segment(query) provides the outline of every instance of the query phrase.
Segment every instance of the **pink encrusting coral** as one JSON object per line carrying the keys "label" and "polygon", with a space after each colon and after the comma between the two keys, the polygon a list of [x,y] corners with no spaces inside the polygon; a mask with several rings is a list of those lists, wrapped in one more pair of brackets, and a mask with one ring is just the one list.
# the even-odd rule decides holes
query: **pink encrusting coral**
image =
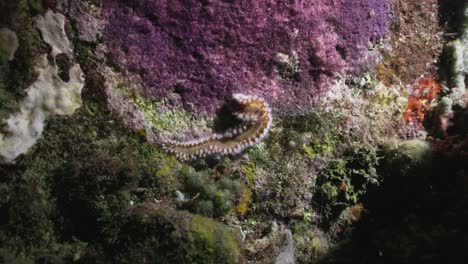
{"label": "pink encrusting coral", "polygon": [[236,92],[259,95],[280,109],[310,105],[330,86],[337,74],[357,70],[370,63],[364,59],[370,43],[376,42],[388,35],[390,15],[390,0],[357,0],[353,1],[339,0],[294,1],[240,0],[225,1],[217,0],[196,1],[192,0],[128,0],[124,1],[103,0],[103,11],[107,24],[104,35],[112,60],[128,74],[139,74],[143,81],[142,93],[146,98],[159,99],[174,93],[181,96],[173,96],[188,109],[198,112],[212,114],[219,108],[225,98]]}

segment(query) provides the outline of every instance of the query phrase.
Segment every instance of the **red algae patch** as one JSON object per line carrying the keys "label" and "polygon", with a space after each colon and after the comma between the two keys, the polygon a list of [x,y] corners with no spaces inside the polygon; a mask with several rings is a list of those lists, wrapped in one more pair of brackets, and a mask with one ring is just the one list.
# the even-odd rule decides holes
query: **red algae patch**
{"label": "red algae patch", "polygon": [[405,111],[403,115],[404,119],[407,123],[411,122],[415,122],[422,123],[426,112],[431,109],[433,103],[436,99],[441,90],[441,86],[439,82],[431,78],[421,78],[418,82],[413,91],[411,95],[408,99],[408,103]]}

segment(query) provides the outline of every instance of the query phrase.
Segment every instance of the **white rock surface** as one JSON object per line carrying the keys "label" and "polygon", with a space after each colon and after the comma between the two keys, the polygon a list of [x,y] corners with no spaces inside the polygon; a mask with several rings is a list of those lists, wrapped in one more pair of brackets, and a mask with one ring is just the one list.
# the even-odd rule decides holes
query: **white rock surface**
{"label": "white rock surface", "polygon": [[[65,82],[58,75],[59,70],[55,62],[49,60],[47,54],[44,54],[36,66],[36,70],[38,74],[38,78],[31,86],[27,88],[27,94],[20,104],[20,110],[10,115],[6,122],[5,134],[0,134],[0,154],[6,162],[12,162],[21,154],[26,153],[31,146],[33,146],[42,133],[44,128],[44,123],[47,117],[51,115],[69,115],[74,113],[77,108],[81,106],[81,91],[84,85],[84,80],[82,70],[78,64],[73,64],[69,70],[70,81]],[[72,59],[72,51],[70,43],[66,36],[64,29],[65,17],[61,14],[49,10],[46,14],[38,16],[35,21],[38,28],[45,41],[52,47],[50,57],[54,60],[58,54],[65,54]]]}

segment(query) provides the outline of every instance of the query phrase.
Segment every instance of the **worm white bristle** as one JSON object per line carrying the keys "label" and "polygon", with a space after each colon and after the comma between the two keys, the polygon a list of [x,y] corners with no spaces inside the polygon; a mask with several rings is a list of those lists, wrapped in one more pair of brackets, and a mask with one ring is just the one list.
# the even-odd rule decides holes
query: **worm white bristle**
{"label": "worm white bristle", "polygon": [[[210,135],[182,142],[171,140],[167,140],[161,144],[163,149],[169,153],[173,153],[176,157],[183,161],[200,157],[205,157],[212,154],[236,154],[240,153],[249,147],[261,141],[268,133],[272,125],[272,109],[264,99],[256,95],[248,95],[240,93],[234,93],[232,96],[233,99],[242,105],[249,106],[247,112],[239,112],[233,113],[238,119],[244,121],[245,124],[228,130],[223,133],[214,133]],[[224,143],[223,139],[229,139],[229,144]],[[242,138],[246,139],[240,142],[235,141]],[[241,135],[244,133],[250,133],[248,134]],[[255,112],[260,111],[259,114]]]}

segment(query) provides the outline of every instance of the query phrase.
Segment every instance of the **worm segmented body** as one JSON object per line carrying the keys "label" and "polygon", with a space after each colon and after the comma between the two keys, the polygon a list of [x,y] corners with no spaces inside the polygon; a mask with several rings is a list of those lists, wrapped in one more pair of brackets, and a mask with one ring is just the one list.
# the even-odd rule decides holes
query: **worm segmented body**
{"label": "worm segmented body", "polygon": [[246,124],[228,130],[223,133],[216,133],[204,138],[184,142],[170,141],[163,143],[163,148],[170,153],[174,153],[180,160],[188,160],[207,156],[213,154],[221,154],[223,155],[240,153],[247,148],[259,142],[267,135],[272,123],[272,119],[271,108],[264,99],[254,96],[237,93],[232,95],[237,107],[234,108],[234,115]]}

